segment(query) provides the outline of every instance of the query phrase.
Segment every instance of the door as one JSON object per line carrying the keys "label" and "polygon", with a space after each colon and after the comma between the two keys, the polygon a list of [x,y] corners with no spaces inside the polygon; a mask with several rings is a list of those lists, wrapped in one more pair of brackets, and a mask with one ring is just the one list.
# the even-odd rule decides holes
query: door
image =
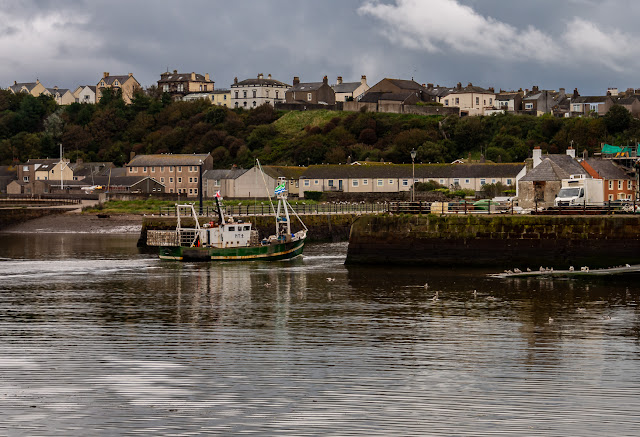
{"label": "door", "polygon": [[343,190],[343,182],[344,181],[340,180],[338,182],[338,190],[341,191]]}

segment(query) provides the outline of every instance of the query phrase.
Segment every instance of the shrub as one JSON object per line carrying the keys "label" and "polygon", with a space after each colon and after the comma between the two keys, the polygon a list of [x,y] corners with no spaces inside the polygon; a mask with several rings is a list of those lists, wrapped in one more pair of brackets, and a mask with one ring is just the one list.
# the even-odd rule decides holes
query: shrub
{"label": "shrub", "polygon": [[318,191],[305,191],[304,196],[306,199],[314,201],[319,201],[321,198],[323,193]]}
{"label": "shrub", "polygon": [[428,181],[426,182],[421,182],[415,183],[414,187],[415,191],[434,191],[438,189],[445,188],[438,183],[434,181]]}

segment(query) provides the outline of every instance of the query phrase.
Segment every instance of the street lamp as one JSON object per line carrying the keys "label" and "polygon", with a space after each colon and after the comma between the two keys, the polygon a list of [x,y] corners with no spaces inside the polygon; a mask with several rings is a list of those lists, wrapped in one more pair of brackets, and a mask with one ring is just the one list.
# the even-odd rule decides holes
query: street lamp
{"label": "street lamp", "polygon": [[415,199],[414,189],[415,183],[415,160],[417,153],[415,149],[411,149],[410,155],[412,160],[412,184],[411,191],[412,203]]}

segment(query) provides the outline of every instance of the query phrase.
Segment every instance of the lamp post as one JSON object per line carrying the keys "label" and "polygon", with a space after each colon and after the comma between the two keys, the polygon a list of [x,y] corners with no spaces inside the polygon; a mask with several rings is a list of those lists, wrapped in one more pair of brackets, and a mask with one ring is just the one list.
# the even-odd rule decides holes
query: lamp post
{"label": "lamp post", "polygon": [[416,150],[412,149],[410,153],[412,161],[412,180],[411,193],[411,197],[412,203],[415,199],[414,189],[415,187],[415,158],[417,154]]}
{"label": "lamp post", "polygon": [[199,159],[199,178],[198,182],[199,182],[198,188],[199,198],[199,213],[201,217],[203,214],[203,191],[202,193],[203,186],[202,177],[203,171],[202,173],[203,161]]}

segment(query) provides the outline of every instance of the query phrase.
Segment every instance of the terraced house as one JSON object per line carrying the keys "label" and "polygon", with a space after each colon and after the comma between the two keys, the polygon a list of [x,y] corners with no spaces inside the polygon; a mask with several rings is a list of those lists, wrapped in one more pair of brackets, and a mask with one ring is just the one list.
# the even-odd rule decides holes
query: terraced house
{"label": "terraced house", "polygon": [[213,168],[213,158],[208,154],[164,154],[138,155],[132,158],[130,162],[124,166],[127,168],[126,176],[148,176],[156,180],[165,187],[165,193],[175,193],[184,194],[188,197],[197,197],[199,192],[200,175],[201,166],[202,168],[202,173]]}
{"label": "terraced house", "polygon": [[[350,165],[312,165],[300,178],[300,197],[304,197],[306,191],[336,192],[353,193],[393,193],[410,191],[412,186],[412,164],[357,163]],[[494,184],[499,182],[508,186],[517,186],[517,181],[525,175],[525,165],[521,163],[488,164],[415,164],[415,183],[422,182],[434,181],[443,186],[452,189],[468,189],[476,191],[480,191],[485,184]]]}
{"label": "terraced house", "polygon": [[202,75],[194,72],[188,73],[180,73],[176,70],[173,70],[173,73],[165,72],[161,74],[161,79],[157,81],[158,87],[163,93],[167,93],[171,95],[172,99],[177,100],[181,100],[187,95],[194,93],[206,93],[214,91],[214,81],[210,79],[209,73]]}
{"label": "terraced house", "polygon": [[130,104],[132,100],[134,93],[137,89],[141,89],[140,83],[134,78],[132,72],[127,75],[112,76],[109,72],[104,72],[103,76],[96,86],[96,102],[99,102],[105,89],[122,90],[122,97],[125,103]]}

